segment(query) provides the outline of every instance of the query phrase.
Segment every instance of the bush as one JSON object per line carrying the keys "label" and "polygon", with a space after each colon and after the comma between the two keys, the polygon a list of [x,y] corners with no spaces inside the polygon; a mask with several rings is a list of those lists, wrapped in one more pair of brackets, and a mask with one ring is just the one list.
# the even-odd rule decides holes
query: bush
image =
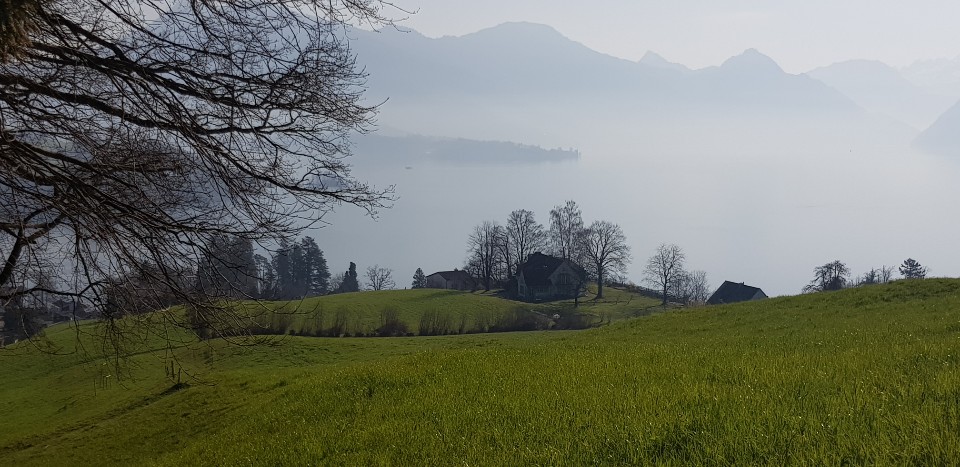
{"label": "bush", "polygon": [[572,330],[585,329],[598,326],[602,323],[602,319],[598,319],[591,315],[579,313],[569,313],[561,315],[558,319],[555,320],[555,328],[557,329]]}
{"label": "bush", "polygon": [[453,333],[452,319],[448,311],[427,310],[421,316],[419,326],[419,335],[426,336],[444,335]]}
{"label": "bush", "polygon": [[408,327],[406,323],[400,319],[399,311],[393,308],[388,307],[381,311],[381,323],[380,327],[376,329],[376,335],[384,337],[391,337],[404,336],[408,334]]}
{"label": "bush", "polygon": [[523,307],[517,306],[503,313],[489,329],[490,332],[530,331],[548,329],[551,320],[543,316],[524,309]]}
{"label": "bush", "polygon": [[349,312],[344,308],[340,308],[335,312],[334,321],[328,331],[327,336],[335,337],[348,334],[348,316]]}

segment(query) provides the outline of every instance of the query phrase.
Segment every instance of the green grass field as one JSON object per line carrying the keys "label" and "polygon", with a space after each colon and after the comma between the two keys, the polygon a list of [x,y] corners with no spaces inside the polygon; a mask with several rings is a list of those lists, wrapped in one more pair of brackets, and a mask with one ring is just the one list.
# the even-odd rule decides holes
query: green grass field
{"label": "green grass field", "polygon": [[[573,300],[533,304],[501,299],[493,293],[471,292],[431,289],[372,291],[324,296],[289,302],[268,302],[265,306],[250,305],[251,313],[269,310],[260,321],[275,334],[338,336],[373,336],[383,324],[385,310],[393,310],[411,335],[437,335],[487,332],[492,329],[510,327],[505,321],[515,320],[519,316],[537,315],[543,317],[576,315],[583,318],[578,323],[593,325],[639,316],[650,312],[660,304],[656,300],[608,287],[602,300],[583,299],[575,309]],[[423,332],[423,315],[432,315],[433,332]],[[588,291],[590,298],[597,292],[592,284]],[[552,325],[571,324],[569,318]]]}
{"label": "green grass field", "polygon": [[[130,375],[118,383],[104,362],[77,354],[45,355],[22,347],[0,351],[0,463],[7,465],[207,465],[398,464],[402,465],[577,464],[899,464],[952,465],[960,460],[960,280],[927,280],[719,307],[663,312],[585,331],[558,331],[405,338],[329,338],[285,337],[274,346],[238,347],[215,341],[186,344],[172,353],[195,378],[178,387],[165,377],[168,360],[149,351],[129,358]],[[50,329],[48,338],[66,348],[76,340],[72,329]],[[628,307],[616,302],[603,305],[630,314]]]}

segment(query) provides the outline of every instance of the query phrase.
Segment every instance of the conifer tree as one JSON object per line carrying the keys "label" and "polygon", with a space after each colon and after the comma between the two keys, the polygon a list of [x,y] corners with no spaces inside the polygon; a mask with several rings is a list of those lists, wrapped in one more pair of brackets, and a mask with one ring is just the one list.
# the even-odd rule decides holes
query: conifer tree
{"label": "conifer tree", "polygon": [[923,266],[918,262],[911,258],[907,258],[899,268],[899,271],[905,279],[924,279],[927,273],[927,268]]}
{"label": "conifer tree", "polygon": [[304,269],[306,276],[306,296],[314,296],[326,294],[329,290],[329,286],[330,274],[322,251],[311,237],[307,236],[301,241],[301,245],[303,253]]}
{"label": "conifer tree", "polygon": [[423,272],[421,268],[417,268],[413,277],[412,288],[417,289],[426,288],[426,277]]}
{"label": "conifer tree", "polygon": [[356,264],[350,261],[349,269],[344,273],[344,277],[338,291],[342,293],[359,291],[358,275],[356,269]]}

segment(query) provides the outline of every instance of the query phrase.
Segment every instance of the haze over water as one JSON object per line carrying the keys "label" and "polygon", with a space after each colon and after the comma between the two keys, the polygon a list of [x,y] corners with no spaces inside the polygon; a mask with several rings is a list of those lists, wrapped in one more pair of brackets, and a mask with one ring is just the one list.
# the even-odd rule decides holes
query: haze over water
{"label": "haze over water", "polygon": [[896,266],[909,256],[922,262],[934,276],[960,276],[960,253],[954,246],[960,227],[953,205],[959,196],[960,158],[916,150],[917,121],[952,122],[940,114],[958,100],[950,76],[960,85],[960,60],[896,69],[877,62],[825,68],[809,75],[785,73],[775,61],[752,48],[712,69],[693,70],[652,55],[637,63],[604,55],[573,41],[547,26],[516,22],[456,38],[429,39],[414,32],[354,32],[358,60],[370,74],[367,91],[369,102],[382,104],[378,118],[381,133],[510,142],[581,151],[575,162],[535,163],[521,159],[422,160],[358,144],[354,175],[378,186],[396,184],[399,200],[374,221],[346,207],[324,219],[332,224],[313,233],[325,252],[332,272],[341,272],[351,260],[362,268],[374,264],[392,268],[399,287],[404,287],[418,266],[428,273],[464,266],[467,238],[473,226],[488,219],[504,223],[512,209],[529,209],[547,226],[549,209],[571,198],[581,206],[585,223],[602,219],[621,224],[634,253],[626,278],[641,284],[644,263],[660,243],[677,243],[687,252],[687,269],[706,271],[713,288],[728,279],[761,287],[770,295],[796,294],[811,280],[814,267],[836,259],[846,262],[856,276],[879,266]]}

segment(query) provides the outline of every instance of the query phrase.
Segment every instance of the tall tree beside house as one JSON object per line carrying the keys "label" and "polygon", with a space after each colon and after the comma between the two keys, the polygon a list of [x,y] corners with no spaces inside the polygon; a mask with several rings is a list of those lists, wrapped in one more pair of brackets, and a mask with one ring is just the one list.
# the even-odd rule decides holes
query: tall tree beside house
{"label": "tall tree beside house", "polygon": [[918,262],[911,258],[907,258],[899,268],[899,271],[905,279],[924,279],[927,273],[927,268],[923,266]]}
{"label": "tall tree beside house", "polygon": [[553,255],[580,264],[584,258],[584,238],[586,232],[579,207],[574,200],[569,200],[562,206],[557,206],[550,211],[550,227],[548,233],[549,245]]}
{"label": "tall tree beside house", "polygon": [[684,267],[685,255],[681,248],[674,244],[661,244],[657,249],[655,254],[649,258],[644,271],[645,275],[645,280],[659,289],[662,295],[662,306],[667,307],[670,294],[669,293],[684,276]]}
{"label": "tall tree beside house", "polygon": [[524,262],[531,253],[546,251],[547,241],[547,235],[543,225],[536,222],[533,212],[521,208],[510,213],[506,226],[506,231],[511,259],[509,263],[509,275],[513,275],[519,265]]}
{"label": "tall tree beside house", "polygon": [[504,258],[502,245],[506,236],[503,227],[492,221],[485,221],[474,228],[468,239],[468,248],[467,269],[472,275],[480,280],[486,291],[491,290],[498,275],[503,269]]}
{"label": "tall tree beside house", "polygon": [[585,255],[595,275],[598,287],[597,298],[602,298],[604,281],[610,273],[625,272],[627,264],[631,261],[630,247],[627,245],[625,236],[619,225],[606,221],[594,221],[586,231],[585,240]]}
{"label": "tall tree beside house", "polygon": [[415,272],[413,276],[413,280],[411,288],[415,289],[419,289],[426,288],[427,284],[426,281],[426,277],[422,269],[418,267]]}

